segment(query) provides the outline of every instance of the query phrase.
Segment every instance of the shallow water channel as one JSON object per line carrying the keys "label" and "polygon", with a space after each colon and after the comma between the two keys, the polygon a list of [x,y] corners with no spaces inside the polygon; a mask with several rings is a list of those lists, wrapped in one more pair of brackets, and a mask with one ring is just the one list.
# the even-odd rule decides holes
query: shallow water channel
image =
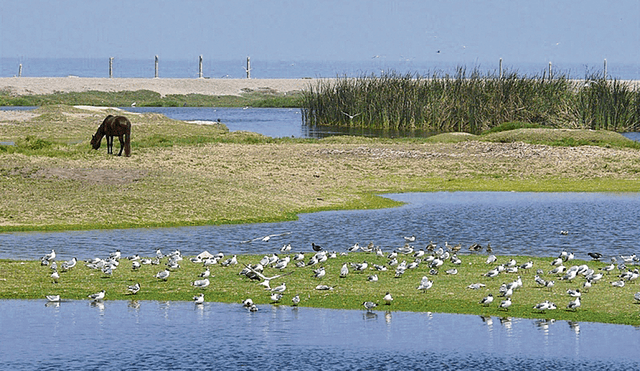
{"label": "shallow water channel", "polygon": [[[277,252],[284,243],[292,243],[292,251],[309,251],[311,242],[324,246],[328,250],[344,251],[355,243],[366,244],[371,241],[387,252],[404,245],[404,236],[417,235],[416,248],[422,248],[430,242],[469,245],[479,243],[484,246],[490,242],[495,253],[501,255],[557,256],[562,249],[574,252],[577,258],[588,259],[587,252],[600,251],[606,260],[613,256],[640,253],[640,231],[637,226],[640,215],[640,195],[636,193],[541,193],[493,192],[434,192],[422,193],[390,194],[384,196],[406,203],[400,207],[378,210],[331,211],[299,215],[299,220],[289,222],[195,227],[51,232],[26,232],[0,233],[0,258],[25,259],[37,259],[53,248],[61,259],[102,257],[119,248],[124,256],[137,253],[144,256],[152,256],[158,248],[166,253],[179,248],[184,255],[195,255],[205,250],[212,252],[261,254]],[[271,235],[269,242],[262,242],[259,238]],[[565,236],[559,231],[568,231]]]}
{"label": "shallow water channel", "polygon": [[[93,305],[88,300],[46,304],[44,300],[0,300],[0,364],[9,369],[215,369],[220,368],[245,369],[478,369],[508,370],[597,368],[616,369],[640,369],[640,329],[630,326],[446,314],[320,309],[265,305],[253,314],[236,304],[140,301],[107,301]],[[278,252],[283,243],[292,243],[293,251],[310,251],[311,241],[323,245],[326,249],[344,251],[354,243],[367,244],[370,240],[387,252],[404,244],[403,236],[416,235],[415,247],[422,248],[430,241],[463,245],[491,243],[496,254],[554,256],[564,249],[575,252],[577,258],[587,259],[586,252],[600,251],[606,258],[637,253],[640,236],[636,223],[640,214],[639,194],[480,192],[439,192],[386,195],[407,204],[396,208],[380,210],[341,211],[304,214],[297,221],[261,224],[178,228],[0,234],[0,258],[37,259],[53,248],[58,252],[58,259],[103,257],[119,247],[123,254],[153,255],[158,248],[166,252],[179,248],[186,256],[204,251],[261,254]],[[268,243],[260,240],[261,236],[274,235]]]}
{"label": "shallow water channel", "polygon": [[238,304],[206,303],[200,306],[189,302],[148,302],[106,301],[97,305],[84,301],[63,302],[56,305],[45,305],[43,301],[33,300],[26,301],[0,300],[0,361],[3,369],[38,370],[83,369],[236,369],[256,370],[277,369],[307,370],[406,369],[486,369],[499,370],[638,369],[640,362],[637,353],[640,346],[640,330],[632,327],[591,323],[555,322],[433,313],[375,312],[263,306],[256,312],[248,312]]}

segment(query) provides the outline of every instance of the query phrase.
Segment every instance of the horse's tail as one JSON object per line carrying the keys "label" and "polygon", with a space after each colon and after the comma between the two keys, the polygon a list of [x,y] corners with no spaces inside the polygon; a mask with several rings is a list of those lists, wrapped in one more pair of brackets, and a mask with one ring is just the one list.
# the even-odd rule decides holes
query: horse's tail
{"label": "horse's tail", "polygon": [[130,141],[131,139],[131,124],[127,119],[127,126],[128,126],[127,130],[125,134],[125,149],[124,147],[126,157],[130,157],[131,151]]}

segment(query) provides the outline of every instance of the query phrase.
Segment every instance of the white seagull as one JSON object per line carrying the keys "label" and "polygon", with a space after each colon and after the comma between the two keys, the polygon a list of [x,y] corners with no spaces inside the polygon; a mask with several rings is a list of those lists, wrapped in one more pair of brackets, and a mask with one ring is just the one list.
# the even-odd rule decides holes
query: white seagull
{"label": "white seagull", "polygon": [[625,283],[623,280],[619,280],[621,281],[615,281],[611,282],[611,285],[614,287],[624,287]]}
{"label": "white seagull", "polygon": [[62,269],[66,270],[70,270],[72,268],[76,266],[77,262],[77,258],[75,257],[74,256],[71,260],[63,262],[62,265]]}
{"label": "white seagull", "polygon": [[251,307],[254,304],[252,300],[253,299],[248,298],[242,301],[243,306],[249,308],[247,307]]}
{"label": "white seagull", "polygon": [[486,287],[486,285],[481,283],[473,283],[475,284],[470,284],[467,288],[475,290],[477,290],[483,287]]}
{"label": "white seagull", "polygon": [[199,277],[204,278],[206,278],[210,277],[210,270],[208,267],[204,272],[200,273]]}
{"label": "white seagull", "polygon": [[283,295],[278,293],[275,293],[271,295],[270,298],[273,302],[279,302]]}
{"label": "white seagull", "polygon": [[580,299],[580,297],[576,297],[576,299],[568,303],[567,308],[575,311],[577,308],[581,306]]}
{"label": "white seagull", "polygon": [[332,290],[335,288],[327,285],[318,285],[314,288],[317,290]]}
{"label": "white seagull", "polygon": [[483,306],[487,306],[491,304],[492,303],[494,299],[492,294],[489,294],[489,295],[483,298],[480,302]]}
{"label": "white seagull", "polygon": [[421,280],[421,282],[418,288],[416,289],[421,290],[427,290],[431,288],[433,284],[433,281],[429,280],[430,279],[426,276],[423,276]]}
{"label": "white seagull", "polygon": [[295,295],[292,299],[293,305],[296,306],[299,304],[300,300],[300,299],[299,295]]}
{"label": "white seagull", "polygon": [[314,270],[314,277],[317,278],[323,278],[326,274],[325,268],[323,267],[317,268],[319,269]]}
{"label": "white seagull", "polygon": [[208,287],[210,284],[210,282],[208,278],[205,278],[205,279],[193,281],[191,285],[195,287],[204,288]]}
{"label": "white seagull", "polygon": [[344,263],[342,267],[341,266],[340,277],[342,277],[343,278],[347,276],[349,272],[348,265],[347,263]]}
{"label": "white seagull", "polygon": [[88,295],[89,298],[95,301],[101,300],[104,299],[106,292],[105,290],[100,291],[100,292]]}
{"label": "white seagull", "polygon": [[361,114],[362,113],[356,113],[358,114],[351,115],[345,112],[342,112],[342,113],[350,118],[350,120],[354,119],[357,116]]}
{"label": "white seagull", "polygon": [[56,255],[55,251],[52,248],[51,253],[45,255],[42,259],[43,260],[51,261],[51,260],[55,259]]}
{"label": "white seagull", "polygon": [[415,242],[416,240],[416,236],[414,235],[410,235],[412,236],[405,236],[404,239],[405,241],[410,242]]}
{"label": "white seagull", "polygon": [[203,304],[204,302],[204,294],[202,293],[199,294],[193,297],[194,303],[197,304]]}
{"label": "white seagull", "polygon": [[170,271],[165,269],[166,270],[157,273],[154,277],[161,279],[166,281],[168,278],[170,274]]}
{"label": "white seagull", "polygon": [[508,310],[508,309],[511,305],[512,304],[511,299],[510,297],[507,297],[507,299],[501,302],[500,306],[498,307],[503,308],[506,310]]}
{"label": "white seagull", "polygon": [[60,300],[60,295],[46,295],[46,299],[50,302],[59,302]]}
{"label": "white seagull", "polygon": [[139,283],[134,284],[136,285],[132,285],[128,286],[128,291],[132,292],[130,293],[132,294],[136,294],[140,289],[141,288]]}
{"label": "white seagull", "polygon": [[286,289],[286,283],[283,282],[282,284],[271,289],[270,290],[271,292],[278,293],[283,293]]}
{"label": "white seagull", "polygon": [[377,305],[377,304],[373,302],[369,301],[365,301],[364,303],[363,301],[363,306],[369,311],[378,306]]}
{"label": "white seagull", "polygon": [[386,305],[390,305],[393,300],[393,299],[390,293],[388,291],[383,298],[383,301],[384,299]]}

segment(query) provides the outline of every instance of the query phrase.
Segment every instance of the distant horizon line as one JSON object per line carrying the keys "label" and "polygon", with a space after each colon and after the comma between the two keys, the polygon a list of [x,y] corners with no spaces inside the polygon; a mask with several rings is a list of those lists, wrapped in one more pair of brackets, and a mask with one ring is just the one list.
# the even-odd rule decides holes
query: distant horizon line
{"label": "distant horizon line", "polygon": [[[546,65],[550,62],[553,64],[564,64],[581,65],[602,64],[606,60],[609,65],[640,65],[640,62],[618,62],[604,58],[598,61],[577,62],[571,61],[522,61],[510,62],[509,60],[499,57],[494,60],[476,60],[472,63],[467,63],[458,61],[442,60],[415,60],[417,59],[406,60],[387,58],[378,58],[350,59],[346,60],[336,59],[287,59],[261,58],[249,56],[234,58],[207,58],[203,54],[203,60],[209,61],[222,62],[246,61],[247,57],[251,58],[252,63],[256,61],[263,62],[289,62],[312,63],[358,63],[379,61],[389,63],[447,64],[470,65],[496,64],[502,59],[504,65],[515,64],[519,64],[534,65],[543,63]],[[14,57],[0,56],[0,60],[97,60],[108,60],[113,57],[116,60],[137,61],[154,60],[156,55],[145,58],[140,58],[109,56],[103,57],[32,57],[26,56]],[[159,60],[178,62],[192,61],[198,59],[201,55],[197,55],[187,58],[164,58],[158,56]]]}

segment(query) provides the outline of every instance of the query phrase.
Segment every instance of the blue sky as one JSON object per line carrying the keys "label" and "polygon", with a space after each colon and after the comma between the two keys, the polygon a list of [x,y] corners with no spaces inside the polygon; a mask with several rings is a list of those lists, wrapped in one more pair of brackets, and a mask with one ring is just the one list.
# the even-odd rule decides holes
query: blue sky
{"label": "blue sky", "polygon": [[606,58],[613,63],[638,63],[640,59],[640,0],[601,1],[586,0],[424,1],[351,1],[347,0],[279,1],[257,0],[199,1],[126,0],[102,1],[0,0],[0,57],[21,58],[106,58],[147,59],[157,55],[166,59],[191,59],[200,55],[211,60],[231,60],[249,56],[253,59],[292,61],[363,61],[376,57],[388,61],[407,59],[419,62],[440,61],[472,64],[503,59],[512,63],[545,63],[549,61],[575,63],[599,63]]}

